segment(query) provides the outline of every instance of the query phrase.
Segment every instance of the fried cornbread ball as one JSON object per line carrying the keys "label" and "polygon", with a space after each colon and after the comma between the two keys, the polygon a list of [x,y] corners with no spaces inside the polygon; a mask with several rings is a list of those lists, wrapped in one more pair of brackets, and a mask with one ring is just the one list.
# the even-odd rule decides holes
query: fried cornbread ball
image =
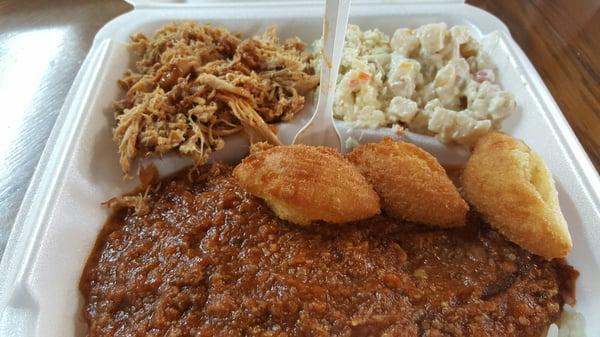
{"label": "fried cornbread ball", "polygon": [[463,187],[466,198],[483,216],[491,225],[510,240],[527,250],[548,259],[563,257],[572,249],[572,243],[567,224],[559,205],[558,195],[553,178],[542,158],[521,141],[499,132],[495,132],[482,137],[476,144],[463,174]]}
{"label": "fried cornbread ball", "polygon": [[233,174],[240,185],[254,195],[265,200],[270,207],[280,218],[299,225],[306,225],[319,220],[332,223],[344,223],[368,218],[380,213],[379,197],[367,181],[356,168],[336,151],[330,148],[299,145],[279,146],[253,153],[247,157],[234,169]]}
{"label": "fried cornbread ball", "polygon": [[404,142],[396,142],[389,138],[385,138],[382,142],[360,145],[347,157],[363,174],[372,185],[381,198],[384,210],[389,215],[400,219],[442,227],[454,227],[464,225],[469,206],[462,198],[442,167],[433,156],[422,149],[412,144]]}

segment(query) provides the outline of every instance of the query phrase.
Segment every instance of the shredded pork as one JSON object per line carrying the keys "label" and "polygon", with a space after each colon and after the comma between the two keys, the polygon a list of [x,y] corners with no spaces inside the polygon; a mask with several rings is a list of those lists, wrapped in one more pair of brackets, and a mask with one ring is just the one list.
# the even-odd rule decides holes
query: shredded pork
{"label": "shredded pork", "polygon": [[116,125],[113,131],[113,138],[118,145],[121,168],[126,176],[130,171],[132,163],[138,156],[162,155],[172,150],[190,158],[196,166],[206,163],[210,154],[224,147],[223,137],[244,130],[251,136],[251,140],[265,140],[276,145],[280,142],[267,123],[286,121],[303,108],[306,94],[318,85],[318,78],[308,66],[311,55],[303,51],[305,46],[299,38],[292,38],[280,43],[274,27],[268,28],[262,35],[243,40],[224,29],[189,22],[164,26],[150,39],[142,34],[132,35],[130,47],[142,57],[137,61],[135,70],[129,70],[118,83],[126,92],[125,98],[115,102]]}

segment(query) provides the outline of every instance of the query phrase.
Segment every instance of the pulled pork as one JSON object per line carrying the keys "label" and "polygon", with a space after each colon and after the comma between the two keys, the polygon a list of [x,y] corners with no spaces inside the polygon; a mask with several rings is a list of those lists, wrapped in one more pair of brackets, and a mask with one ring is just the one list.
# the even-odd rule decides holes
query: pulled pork
{"label": "pulled pork", "polygon": [[118,145],[121,168],[126,176],[130,171],[132,162],[137,156],[162,155],[171,150],[177,150],[179,154],[191,158],[196,166],[206,163],[210,154],[224,146],[223,137],[245,130],[252,136],[276,144],[280,142],[267,123],[286,121],[303,108],[306,94],[318,85],[318,78],[308,67],[310,54],[303,52],[305,44],[296,37],[280,43],[274,27],[268,28],[262,35],[244,40],[224,29],[190,23],[164,25],[151,40],[142,34],[132,35],[130,47],[142,57],[136,64],[136,71],[129,70],[118,83],[126,93],[125,98],[115,102],[116,125],[113,131],[113,139]]}

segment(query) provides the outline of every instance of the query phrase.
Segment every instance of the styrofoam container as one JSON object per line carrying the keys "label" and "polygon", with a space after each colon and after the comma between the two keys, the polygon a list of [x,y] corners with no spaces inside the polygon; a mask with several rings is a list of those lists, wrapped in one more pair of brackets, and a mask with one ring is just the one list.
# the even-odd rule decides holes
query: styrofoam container
{"label": "styrofoam container", "polygon": [[[136,9],[111,21],[99,31],[67,97],[19,212],[0,267],[0,336],[84,336],[86,327],[81,317],[83,301],[78,288],[81,272],[97,236],[109,213],[101,202],[131,190],[136,182],[123,180],[119,166],[116,146],[111,139],[112,101],[122,95],[116,83],[134,59],[126,47],[129,35],[136,32],[151,34],[164,24],[172,21],[191,20],[225,27],[248,36],[260,33],[267,25],[276,24],[282,37],[297,36],[309,43],[321,37],[323,2],[245,2],[241,3],[205,1],[146,1],[137,3]],[[460,24],[468,26],[475,37],[482,41],[497,65],[501,85],[516,96],[520,111],[505,122],[504,130],[527,143],[544,157],[556,179],[561,205],[569,224],[574,246],[567,260],[582,273],[577,282],[577,309],[587,317],[587,336],[600,336],[600,322],[597,317],[600,307],[600,183],[597,173],[540,77],[501,21],[486,12],[457,1],[382,2],[354,1],[349,22],[359,24],[362,29],[378,28],[389,34],[399,27],[415,27],[423,24],[442,21],[451,25]],[[409,134],[407,138],[430,151],[445,163],[460,163],[466,159],[465,150],[457,147],[445,147],[429,137]],[[217,155],[219,160],[234,161],[246,154],[246,144],[238,137],[227,141],[227,148]],[[365,143],[394,133],[387,129],[372,131],[350,130],[347,124],[339,123],[344,138],[351,134]],[[279,128],[280,137],[287,143],[311,112],[310,103],[301,116]],[[161,161],[158,168],[167,173],[187,162],[171,156]]]}

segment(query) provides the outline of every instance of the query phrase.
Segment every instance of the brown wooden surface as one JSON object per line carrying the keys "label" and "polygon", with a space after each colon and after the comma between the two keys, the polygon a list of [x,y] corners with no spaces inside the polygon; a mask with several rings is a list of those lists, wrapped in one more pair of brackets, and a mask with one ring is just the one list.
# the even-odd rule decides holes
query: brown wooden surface
{"label": "brown wooden surface", "polygon": [[[123,0],[0,0],[0,100],[2,104],[2,122],[0,126],[0,257],[19,207],[60,108],[98,29],[111,19],[131,9]],[[508,25],[512,34],[540,73],[596,167],[600,170],[600,0],[473,0],[468,2],[483,8],[497,16]]]}
{"label": "brown wooden surface", "polygon": [[500,18],[509,28],[513,37],[525,52],[542,77],[596,168],[600,171],[600,0],[469,0],[468,3],[484,9]]}

